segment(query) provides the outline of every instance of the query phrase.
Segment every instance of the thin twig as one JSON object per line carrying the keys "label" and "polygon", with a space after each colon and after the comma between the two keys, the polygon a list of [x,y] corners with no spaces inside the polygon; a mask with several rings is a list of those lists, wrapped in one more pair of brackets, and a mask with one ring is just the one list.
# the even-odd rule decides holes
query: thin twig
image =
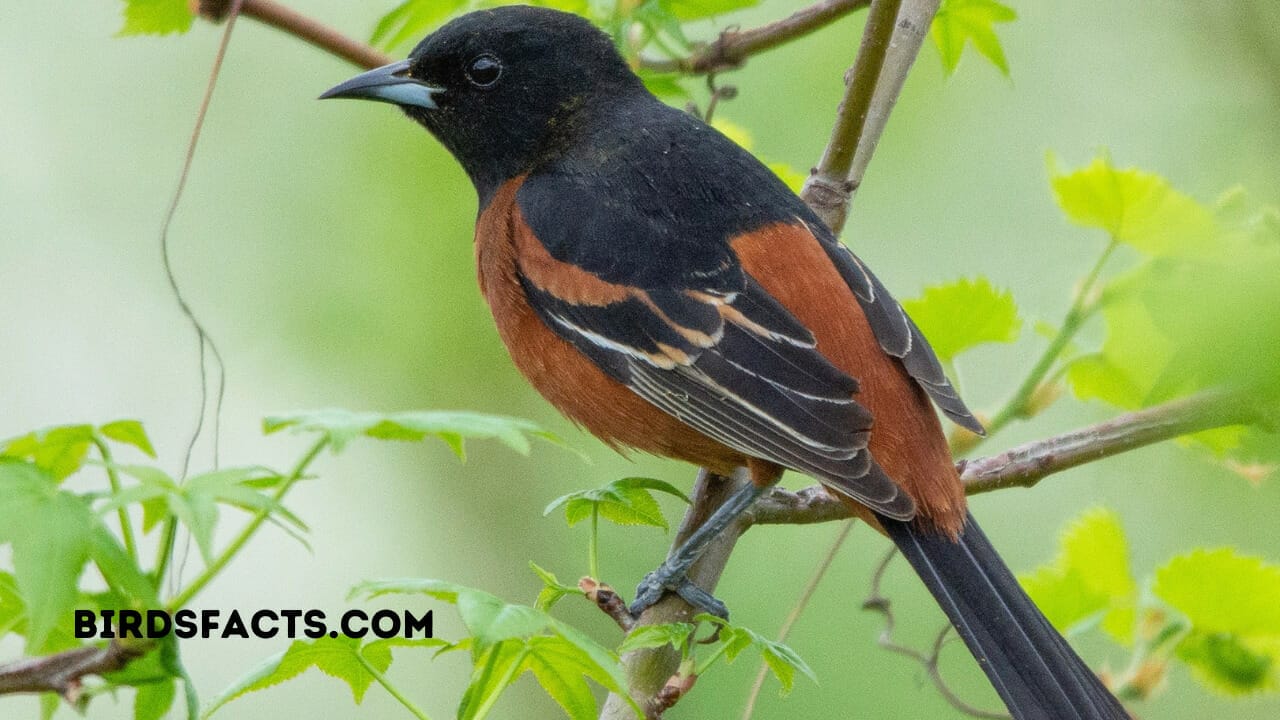
{"label": "thin twig", "polygon": [[[622,659],[632,697],[638,706],[653,711],[662,704],[655,700],[661,695],[669,680],[679,669],[680,653],[669,646],[661,648],[648,648],[627,653]],[[676,549],[745,481],[745,477],[727,478],[704,471],[700,472],[691,497],[693,502],[673,540],[671,550]],[[729,527],[714,540],[688,573],[689,580],[708,592],[713,592],[741,533],[747,529],[745,525],[738,524]],[[641,615],[637,625],[653,625],[677,622],[689,622],[698,611],[673,592],[668,594]],[[600,715],[600,720],[634,720],[634,712],[624,699],[611,693]]]}
{"label": "thin twig", "polygon": [[871,0],[824,0],[780,20],[747,30],[731,29],[724,32],[714,41],[700,46],[689,56],[676,59],[658,59],[642,58],[639,64],[648,69],[660,72],[676,72],[688,74],[708,74],[739,67],[750,57],[770,50],[809,34],[836,21],[869,4]]}
{"label": "thin twig", "polygon": [[[240,12],[242,16],[251,18],[299,38],[329,53],[361,67],[372,68],[393,62],[391,57],[373,47],[349,37],[334,29],[272,0],[244,0]],[[223,20],[231,3],[230,0],[200,0],[200,15],[214,22],[219,22]]]}
{"label": "thin twig", "polygon": [[[836,555],[849,536],[856,523],[849,521],[842,526],[827,552],[821,559],[818,565],[794,606],[780,627],[776,637],[776,642],[785,643],[793,627],[805,610],[831,565]],[[768,663],[761,663],[745,703],[742,720],[750,720],[754,713],[755,706],[769,672]]]}
{"label": "thin twig", "polygon": [[941,653],[950,635],[951,625],[944,625],[935,638],[930,653],[926,654],[909,646],[898,643],[893,638],[896,621],[891,600],[881,592],[883,580],[889,566],[898,553],[897,548],[890,548],[877,566],[873,574],[869,593],[862,605],[863,609],[881,614],[884,620],[884,626],[877,641],[881,648],[910,659],[922,666],[941,695],[956,709],[970,716],[993,720],[1007,720],[1009,716],[1003,713],[987,711],[971,705],[958,696],[946,683],[940,672],[939,663]]}
{"label": "thin twig", "polygon": [[218,370],[215,397],[213,439],[215,467],[217,463],[221,411],[225,390],[225,365],[218,347],[187,301],[178,284],[171,260],[168,233],[182,199],[211,102],[240,9],[243,0],[231,0],[228,5],[229,18],[219,43],[187,146],[177,183],[161,225],[159,239],[163,269],[172,293],[181,311],[197,334],[201,389],[199,416],[184,455],[182,478],[188,475],[193,449],[203,430],[208,398],[208,380],[206,364],[206,348],[214,356]]}
{"label": "thin twig", "polygon": [[805,182],[800,196],[836,235],[844,226],[851,197],[859,185],[910,68],[914,62],[939,0],[873,0],[857,58],[846,80],[846,91],[840,105],[830,139],[820,161]]}
{"label": "thin twig", "polygon": [[602,583],[591,577],[584,577],[579,580],[578,586],[585,596],[603,612],[617,623],[624,633],[630,632],[636,624],[636,620],[631,614],[629,609],[618,593],[609,585]]}

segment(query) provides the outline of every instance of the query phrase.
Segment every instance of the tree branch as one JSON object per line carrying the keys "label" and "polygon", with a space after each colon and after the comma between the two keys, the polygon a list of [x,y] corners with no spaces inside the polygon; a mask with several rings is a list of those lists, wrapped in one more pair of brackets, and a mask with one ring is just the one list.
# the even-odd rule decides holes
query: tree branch
{"label": "tree branch", "polygon": [[47,656],[20,660],[0,666],[0,695],[19,693],[56,692],[73,705],[80,691],[82,677],[89,675],[99,675],[123,669],[129,663],[145,654],[152,644],[126,644],[112,641],[104,647],[86,646]]}
{"label": "tree branch", "polygon": [[723,32],[715,41],[701,45],[689,56],[677,59],[653,59],[641,58],[641,67],[660,72],[675,72],[689,74],[709,74],[740,67],[749,57],[775,48],[809,34],[857,10],[869,5],[871,0],[824,0],[782,19],[748,30],[731,29]]}
{"label": "tree branch", "polygon": [[[332,28],[272,0],[243,0],[239,15],[257,20],[292,35],[353,64],[369,69],[387,64],[393,61],[391,57],[373,47],[353,39]],[[231,0],[199,0],[199,11],[201,16],[214,22],[221,22],[229,12]]]}
{"label": "tree branch", "polygon": [[[806,182],[801,197],[837,235],[843,227],[849,200],[867,165],[940,0],[873,0],[863,37],[829,143],[821,161]],[[679,656],[670,647],[629,653],[623,659],[633,698],[651,718],[659,717],[665,707],[655,701],[658,692],[675,671]],[[751,524],[741,521],[725,532],[699,561],[697,571],[713,579],[709,584],[691,572],[690,579],[707,592],[712,592],[738,538]],[[638,621],[638,626],[688,620],[695,610],[678,596],[668,595]],[[713,497],[702,493],[709,480],[704,470],[699,479],[699,492],[681,530],[695,527],[728,497],[722,493]],[[629,716],[630,712],[622,698],[610,694],[599,720],[620,720]],[[847,509],[827,507],[816,495],[808,500],[819,512],[836,517],[848,517]],[[671,547],[678,547],[682,540],[683,531]],[[795,14],[780,24],[796,19]]]}
{"label": "tree branch", "polygon": [[[633,700],[645,711],[648,718],[658,718],[667,707],[657,700],[668,680],[676,673],[681,655],[669,645],[661,648],[641,649],[627,654],[622,658]],[[701,470],[690,498],[693,502],[672,542],[671,549],[676,549],[721,506],[746,479],[745,477],[726,478]],[[709,592],[713,592],[735,546],[747,526],[736,524],[728,528],[709,545],[705,553],[690,569],[688,577],[697,586]],[[668,594],[642,614],[636,625],[654,625],[679,622],[690,622],[698,611],[675,594]],[[634,713],[622,697],[610,693],[599,720],[634,720]]]}
{"label": "tree branch", "polygon": [[[1083,464],[1184,435],[1225,426],[1261,423],[1264,419],[1255,406],[1242,396],[1217,392],[1207,392],[1114,418],[1073,432],[1025,444],[996,455],[960,463],[961,477],[970,495],[1012,487],[1032,487],[1048,476]],[[747,522],[754,524],[810,524],[848,518],[850,514],[843,502],[832,497],[820,486],[812,486],[794,493],[777,488],[761,498],[748,514]]]}
{"label": "tree branch", "polygon": [[846,92],[838,110],[831,137],[820,162],[807,179],[800,196],[837,236],[843,230],[851,197],[861,183],[864,173],[938,6],[940,0],[873,0],[862,42],[854,66],[846,78]]}

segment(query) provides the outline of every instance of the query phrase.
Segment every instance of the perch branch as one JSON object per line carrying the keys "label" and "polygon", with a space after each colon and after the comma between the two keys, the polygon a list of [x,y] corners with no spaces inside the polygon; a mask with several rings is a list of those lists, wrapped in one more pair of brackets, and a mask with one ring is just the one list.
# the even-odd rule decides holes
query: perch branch
{"label": "perch branch", "polygon": [[99,675],[121,670],[133,660],[142,656],[151,648],[150,643],[125,644],[113,641],[104,647],[86,646],[47,656],[20,660],[0,666],[0,695],[19,693],[55,692],[73,705],[80,692],[82,678],[91,675]]}
{"label": "perch branch", "polygon": [[[390,63],[394,59],[373,47],[349,37],[330,27],[272,0],[243,0],[239,15],[254,19],[305,41],[353,64],[369,69]],[[222,22],[229,10],[232,0],[199,0],[199,14],[212,22]]]}
{"label": "perch branch", "polygon": [[778,47],[816,31],[870,4],[870,0],[824,0],[779,20],[748,30],[734,29],[726,30],[714,41],[699,46],[687,57],[675,59],[641,59],[641,66],[659,72],[675,72],[687,74],[710,74],[739,67],[750,57]]}
{"label": "perch branch", "polygon": [[851,197],[860,184],[908,73],[912,66],[938,6],[940,0],[873,0],[861,45],[853,67],[846,77],[846,91],[839,107],[829,142],[817,167],[813,169],[802,190],[801,197],[837,236],[846,222]]}
{"label": "perch branch", "polygon": [[[1206,392],[1124,415],[1062,435],[1027,443],[998,454],[961,463],[958,468],[967,493],[972,495],[1010,487],[1032,487],[1048,476],[1083,464],[1184,435],[1225,426],[1260,423],[1264,420],[1256,407],[1242,396],[1218,392]],[[794,493],[778,488],[761,498],[748,514],[747,521],[753,524],[808,524],[842,519],[850,516],[844,504],[833,498],[819,486],[811,486]]]}

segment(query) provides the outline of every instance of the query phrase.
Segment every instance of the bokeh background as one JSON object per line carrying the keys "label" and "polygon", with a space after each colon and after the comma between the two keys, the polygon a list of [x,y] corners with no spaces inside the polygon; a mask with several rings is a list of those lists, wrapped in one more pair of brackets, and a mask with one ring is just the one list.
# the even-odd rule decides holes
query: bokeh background
{"label": "bokeh background", "polygon": [[[338,60],[252,22],[240,23],[171,237],[175,273],[228,362],[221,462],[288,466],[305,440],[259,434],[259,418],[273,411],[334,406],[357,409],[461,408],[526,416],[552,427],[592,460],[543,444],[525,458],[495,444],[474,444],[464,465],[441,444],[354,443],[342,456],[323,458],[289,505],[312,525],[311,552],[269,527],[194,605],[209,608],[316,607],[340,612],[348,587],[365,578],[438,576],[531,603],[540,583],[526,566],[532,559],[568,580],[585,572],[585,531],[540,514],[552,497],[628,475],[647,475],[688,486],[692,469],[647,457],[621,458],[564,422],[522,382],[506,358],[475,286],[471,238],[476,199],[462,172],[429,136],[385,106],[313,102],[319,92],[354,72]],[[1104,238],[1065,223],[1047,188],[1045,151],[1075,167],[1106,147],[1117,164],[1151,169],[1202,200],[1240,182],[1266,202],[1280,193],[1280,16],[1267,0],[1163,4],[1019,0],[1019,21],[1000,28],[1012,72],[1007,78],[973,54],[950,79],[927,44],[860,192],[845,237],[900,297],[915,297],[925,285],[981,273],[1014,292],[1026,318],[1059,319]],[[51,424],[135,417],[145,421],[168,469],[176,472],[199,406],[196,346],[161,273],[157,235],[221,29],[202,23],[182,37],[117,39],[120,3],[95,2],[3,3],[0,28],[0,438]],[[1138,574],[1191,547],[1230,545],[1280,561],[1280,484],[1251,485],[1201,456],[1167,443],[1054,477],[1032,491],[1007,491],[975,499],[974,511],[1015,570],[1026,570],[1051,558],[1062,523],[1095,505],[1117,509],[1127,529]],[[942,718],[955,716],[915,666],[874,647],[881,620],[857,610],[885,541],[859,527],[790,640],[821,677],[782,701],[769,681],[757,718]],[[718,112],[752,132],[759,154],[806,169],[819,156],[859,35],[861,14],[758,59],[723,79],[742,91]],[[836,526],[756,529],[744,539],[719,590],[740,622],[771,635],[836,531]],[[403,717],[403,710],[375,686],[358,708],[343,685],[315,672],[224,709],[227,717]],[[1210,696],[1178,666],[1165,693],[1138,708],[1147,718],[1280,717],[1276,697],[1234,700]],[[1044,342],[1028,329],[1018,343],[975,351],[960,362],[964,390],[975,407],[995,407]],[[434,717],[450,716],[468,677],[463,657],[431,662],[405,651],[389,674]],[[184,643],[185,662],[208,698],[284,641],[196,640]],[[668,539],[655,529],[603,530],[603,575],[627,589],[663,554]],[[737,717],[756,665],[743,659],[706,677],[672,717]],[[942,618],[901,566],[889,582],[904,638],[925,643]],[[1111,409],[1067,399],[1033,422],[1012,427],[987,447],[992,450],[1106,417]],[[364,38],[391,1],[292,0],[298,9]],[[559,718],[553,703],[526,679],[500,703],[497,717]],[[956,648],[945,665],[959,692],[982,706],[997,702],[974,667]],[[759,7],[697,27],[696,35],[782,16],[801,3],[763,0]],[[617,630],[592,608],[567,601],[557,612],[611,643]],[[1119,649],[1096,637],[1082,645],[1092,663],[1125,661]],[[0,697],[0,717],[34,717],[35,699]],[[409,607],[437,609],[439,635],[458,635],[450,608],[411,600]],[[93,717],[130,717],[129,701],[96,700]],[[0,660],[21,654],[13,639],[0,643]],[[196,452],[197,469],[212,463],[206,443]]]}

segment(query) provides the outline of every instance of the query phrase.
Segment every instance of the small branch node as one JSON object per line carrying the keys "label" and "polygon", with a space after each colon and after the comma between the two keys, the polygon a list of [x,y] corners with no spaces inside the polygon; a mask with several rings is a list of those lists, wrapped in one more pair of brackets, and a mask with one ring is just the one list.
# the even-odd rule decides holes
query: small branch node
{"label": "small branch node", "polygon": [[584,595],[603,612],[615,621],[624,632],[629,632],[635,627],[636,619],[630,612],[626,604],[619,594],[608,585],[589,577],[582,577],[578,584],[579,589],[583,591]]}

